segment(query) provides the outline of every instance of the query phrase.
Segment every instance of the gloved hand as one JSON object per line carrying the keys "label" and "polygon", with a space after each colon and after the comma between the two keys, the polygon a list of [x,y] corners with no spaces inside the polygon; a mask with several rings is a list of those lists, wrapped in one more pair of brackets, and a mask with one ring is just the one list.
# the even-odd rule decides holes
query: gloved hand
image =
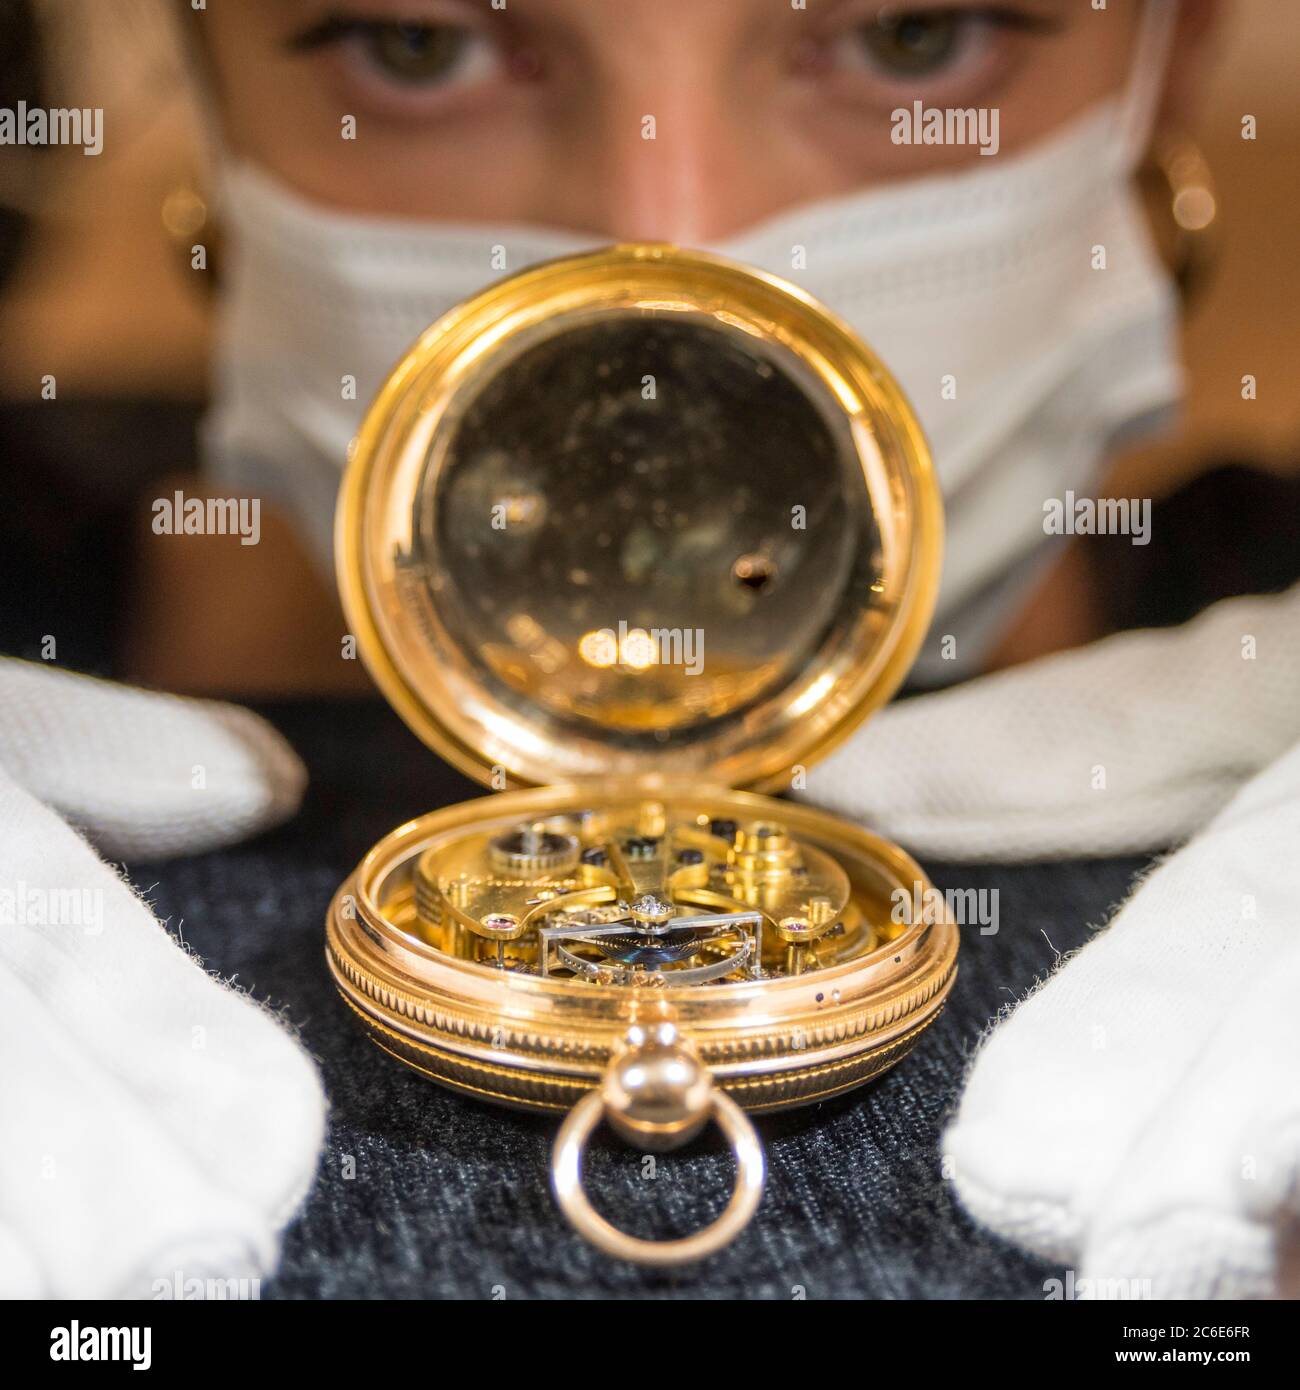
{"label": "gloved hand", "polygon": [[155,861],[237,842],[294,814],[307,781],[304,767],[282,738],[260,718],[234,705],[164,696],[32,663],[0,658],[0,769],[86,834],[107,855]]}
{"label": "gloved hand", "polygon": [[0,1130],[0,1294],[11,1296],[151,1296],[157,1281],[259,1277],[274,1266],[279,1234],[310,1185],[323,1136],[324,1104],[319,1078],[307,1055],[271,1014],[212,976],[175,944],[139,897],[54,810],[76,822],[106,851],[155,859],[230,843],[294,812],[306,781],[301,765],[279,736],[252,715],[233,707],[148,694],[25,663],[0,660]]}
{"label": "gloved hand", "polygon": [[1300,748],[1299,744],[1245,787],[1199,836],[1152,872],[1108,928],[995,1028],[974,1061],[960,1106],[942,1144],[958,1192],[971,1214],[1015,1242],[1077,1268],[1080,1294],[1095,1297],[1262,1297],[1281,1293],[1300,1208],[1300,937],[1295,909],[1300,893]]}
{"label": "gloved hand", "polygon": [[1130,632],[935,693],[895,703],[869,720],[844,746],[808,771],[803,798],[873,827],[917,853],[964,862],[1011,862],[1110,855],[1164,849],[1185,839],[1221,807],[1240,785],[1300,739],[1300,593],[1300,586],[1282,595],[1223,601],[1180,628]]}
{"label": "gloved hand", "polygon": [[1300,588],[1280,596],[1224,601],[1181,629],[1132,633],[888,708],[808,778],[807,798],[872,824],[916,851],[970,862],[1072,857],[1164,849],[1212,823],[1150,876],[1108,929],[993,1030],[975,1060],[943,1148],[960,1196],[975,1218],[1046,1257],[1080,1264],[1078,1289],[1103,1296],[1260,1295],[1278,1290],[1283,1234],[1300,1212],[1300,935],[1294,918],[1300,879]]}

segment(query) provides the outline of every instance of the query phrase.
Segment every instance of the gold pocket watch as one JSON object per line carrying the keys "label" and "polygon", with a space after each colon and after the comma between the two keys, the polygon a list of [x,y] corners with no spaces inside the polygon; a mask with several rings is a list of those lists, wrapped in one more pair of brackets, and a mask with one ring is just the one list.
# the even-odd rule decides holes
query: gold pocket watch
{"label": "gold pocket watch", "polygon": [[[926,447],[911,409],[883,366],[851,330],[796,287],[719,258],[662,245],[627,245],[548,263],[496,284],[435,322],[392,372],[356,437],[340,497],[335,545],[343,603],[364,660],[390,702],[428,746],[495,792],[409,821],[378,842],[338,891],[327,917],[327,960],[342,997],[382,1049],[440,1083],[485,1101],[566,1113],[553,1152],[553,1189],[567,1217],[613,1256],[661,1266],[701,1258],[727,1243],[755,1212],[764,1180],[762,1150],[746,1113],[812,1103],[859,1085],[899,1061],[938,1014],[953,980],[958,931],[940,907],[916,921],[899,904],[940,902],[919,867],[898,847],[824,812],[762,793],[801,787],[805,770],[892,695],[913,660],[933,609],[941,547],[941,507]],[[672,1149],[714,1120],[729,1138],[739,1170],[730,1204],[713,1224],[681,1240],[645,1241],[619,1231],[592,1208],[580,1182],[584,1142],[602,1120],[643,1151]]]}

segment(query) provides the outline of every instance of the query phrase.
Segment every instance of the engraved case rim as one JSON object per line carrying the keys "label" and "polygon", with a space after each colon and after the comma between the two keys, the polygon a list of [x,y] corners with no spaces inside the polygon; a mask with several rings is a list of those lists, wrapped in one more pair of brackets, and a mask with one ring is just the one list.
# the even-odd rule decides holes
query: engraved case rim
{"label": "engraved case rim", "polygon": [[[337,987],[379,1047],[449,1087],[487,1099],[533,1109],[563,1110],[598,1083],[628,1025],[670,1016],[679,1023],[718,1084],[747,1110],[771,1110],[815,1102],[859,1085],[897,1061],[941,1010],[954,977],[959,932],[938,897],[932,913],[866,955],[806,975],[656,990],[511,974],[480,962],[456,959],[418,941],[397,926],[381,905],[386,879],[410,869],[432,837],[498,819],[542,817],[601,801],[600,793],[585,783],[504,793],[444,808],[399,827],[377,844],[338,891],[328,916],[327,957]],[[793,833],[872,864],[885,884],[910,892],[929,881],[910,855],[883,839],[815,808],[779,802],[781,818]],[[694,788],[677,790],[681,798],[742,814],[769,815],[777,803],[763,794]],[[606,793],[627,800],[627,788]]]}

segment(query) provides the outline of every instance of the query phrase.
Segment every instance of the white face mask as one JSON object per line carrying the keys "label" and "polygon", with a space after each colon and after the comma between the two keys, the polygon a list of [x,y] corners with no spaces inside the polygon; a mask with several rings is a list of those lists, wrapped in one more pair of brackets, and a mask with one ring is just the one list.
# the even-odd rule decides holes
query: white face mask
{"label": "white face mask", "polygon": [[[1166,414],[1182,387],[1176,355],[1176,295],[1151,242],[1131,175],[1146,141],[1174,10],[1167,0],[1147,4],[1129,89],[1024,153],[954,174],[929,177],[793,210],[710,249],[795,281],[852,324],[900,380],[930,440],[947,505],[945,575],[936,618],[917,668],[923,679],[948,680],[976,669],[1038,575],[1045,552],[1045,504],[1094,488],[1109,445]],[[222,207],[232,239],[217,342],[215,396],[202,441],[209,475],[218,485],[283,503],[332,573],[332,511],[348,445],[367,404],[396,360],[435,317],[491,281],[541,260],[591,248],[591,238],[543,229],[418,223],[330,212],[304,201],[247,164],[227,169]]]}

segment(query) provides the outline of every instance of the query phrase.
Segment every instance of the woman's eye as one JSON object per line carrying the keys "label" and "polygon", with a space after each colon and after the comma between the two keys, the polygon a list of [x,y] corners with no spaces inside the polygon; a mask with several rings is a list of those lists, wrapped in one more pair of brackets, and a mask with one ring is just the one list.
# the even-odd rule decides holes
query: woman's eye
{"label": "woman's eye", "polygon": [[478,37],[467,30],[448,25],[377,23],[358,36],[369,59],[378,70],[398,82],[415,86],[429,85],[447,80],[464,62]]}
{"label": "woman's eye", "polygon": [[969,17],[947,11],[929,14],[913,13],[883,15],[859,29],[860,40],[870,60],[887,74],[900,77],[931,75],[947,66],[959,53],[969,34]]}
{"label": "woman's eye", "polygon": [[983,69],[995,64],[1016,33],[1045,34],[1057,31],[1059,23],[1037,12],[1006,5],[1002,6],[898,9],[892,8],[842,30],[830,47],[835,65],[887,84],[977,78]]}
{"label": "woman's eye", "polygon": [[487,37],[468,26],[453,23],[404,21],[335,15],[289,41],[290,50],[298,54],[334,53],[357,82],[395,94],[404,93],[411,98],[446,87],[460,87],[492,75],[499,65],[496,50]]}

